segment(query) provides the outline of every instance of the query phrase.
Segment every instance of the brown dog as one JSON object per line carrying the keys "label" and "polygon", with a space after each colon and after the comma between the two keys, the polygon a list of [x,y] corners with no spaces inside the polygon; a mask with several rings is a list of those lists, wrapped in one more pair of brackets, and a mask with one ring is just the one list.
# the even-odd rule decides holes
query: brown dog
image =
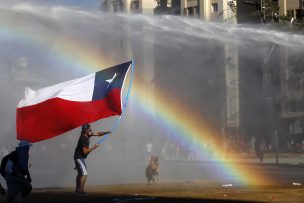
{"label": "brown dog", "polygon": [[148,184],[152,183],[151,182],[151,181],[155,182],[155,178],[156,176],[159,181],[160,179],[160,172],[158,156],[152,156],[149,162],[147,167],[146,168],[146,176]]}

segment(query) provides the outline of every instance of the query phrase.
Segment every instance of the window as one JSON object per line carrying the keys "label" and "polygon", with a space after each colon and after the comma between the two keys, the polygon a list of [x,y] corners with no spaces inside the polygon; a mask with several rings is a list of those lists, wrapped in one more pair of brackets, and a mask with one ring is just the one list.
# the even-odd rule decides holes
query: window
{"label": "window", "polygon": [[114,0],[112,3],[113,7],[113,11],[116,12],[124,11],[123,10],[123,4],[122,0]]}
{"label": "window", "polygon": [[212,13],[217,12],[218,12],[218,3],[212,3],[211,5],[212,9],[211,7],[212,10]]}
{"label": "window", "polygon": [[130,10],[133,12],[139,12],[139,0],[132,0],[130,6]]}
{"label": "window", "polygon": [[200,15],[200,11],[199,6],[196,6],[195,8],[197,16],[199,17]]}
{"label": "window", "polygon": [[301,9],[297,9],[296,12],[296,19],[302,19],[303,17],[303,11]]}
{"label": "window", "polygon": [[294,14],[294,10],[288,10],[287,13],[287,17],[291,17],[289,18],[295,17]]}
{"label": "window", "polygon": [[189,16],[193,16],[194,14],[194,12],[193,7],[189,7],[188,10],[188,12]]}

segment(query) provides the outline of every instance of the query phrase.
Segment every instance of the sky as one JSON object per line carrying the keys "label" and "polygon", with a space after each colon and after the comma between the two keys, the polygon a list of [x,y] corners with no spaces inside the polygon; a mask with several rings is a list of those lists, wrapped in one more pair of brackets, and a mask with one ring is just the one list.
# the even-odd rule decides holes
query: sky
{"label": "sky", "polygon": [[21,2],[22,1],[16,0],[1,0],[1,5],[6,5],[25,4],[37,4],[47,6],[57,6],[59,5],[72,7],[91,8],[98,8],[101,2],[100,0],[89,0],[85,1],[81,0],[25,0]]}

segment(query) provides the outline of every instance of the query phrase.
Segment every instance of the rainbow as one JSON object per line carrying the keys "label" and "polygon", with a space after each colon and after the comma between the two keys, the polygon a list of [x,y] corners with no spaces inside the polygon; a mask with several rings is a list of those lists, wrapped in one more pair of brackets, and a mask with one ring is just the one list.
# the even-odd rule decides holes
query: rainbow
{"label": "rainbow", "polygon": [[[251,171],[239,164],[228,161],[227,160],[223,151],[223,146],[220,140],[215,140],[214,137],[219,137],[207,124],[200,116],[186,106],[179,104],[181,105],[171,106],[176,101],[166,92],[159,93],[159,89],[157,95],[147,94],[146,91],[142,85],[135,83],[133,98],[140,112],[143,112],[147,115],[152,118],[161,129],[166,129],[170,130],[170,135],[173,140],[183,147],[183,150],[190,150],[190,149],[194,142],[197,147],[198,152],[202,155],[202,159],[208,160],[206,145],[210,144],[209,140],[212,140],[214,144],[211,149],[212,157],[212,161],[213,159],[218,167],[214,168],[215,172],[220,173],[226,177],[232,177],[237,180],[240,185],[260,185],[271,184],[271,181],[262,175],[258,174],[254,171]],[[156,105],[157,110],[153,109]]]}
{"label": "rainbow", "polygon": [[[158,95],[149,94],[139,82],[135,81],[131,93],[130,100],[140,112],[152,119],[156,124],[169,130],[172,137],[184,150],[189,150],[195,141],[201,154],[206,154],[206,141],[217,137],[211,128],[207,126],[203,119],[192,110],[181,104],[178,108],[171,105],[173,102],[169,92],[156,93]],[[0,41],[4,38],[17,41],[19,43],[23,43],[29,46],[34,46],[43,47],[56,56],[54,61],[63,64],[67,68],[81,70],[85,72],[92,72],[98,70],[98,67],[108,67],[114,64],[120,63],[122,61],[116,61],[105,53],[101,53],[101,50],[95,50],[78,40],[62,34],[58,35],[41,35],[37,36],[30,32],[26,32],[21,28],[0,18]],[[215,160],[216,169],[225,176],[235,177],[240,184],[249,185],[257,185],[264,184],[270,181],[265,177],[231,162],[225,161],[225,156],[222,152],[221,145],[215,145],[212,149],[212,153]],[[136,67],[136,58],[135,61],[135,70],[141,67]],[[216,144],[220,140],[214,140]],[[156,111],[154,107],[158,107]]]}

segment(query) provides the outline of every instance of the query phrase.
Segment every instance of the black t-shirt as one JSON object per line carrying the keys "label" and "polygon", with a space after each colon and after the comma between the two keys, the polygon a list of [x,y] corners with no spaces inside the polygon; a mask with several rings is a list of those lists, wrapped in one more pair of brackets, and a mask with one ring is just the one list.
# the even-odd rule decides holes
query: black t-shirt
{"label": "black t-shirt", "polygon": [[74,158],[78,159],[83,158],[87,158],[87,155],[89,154],[84,154],[82,148],[85,147],[89,147],[90,142],[90,138],[85,136],[86,135],[81,134],[78,141],[77,147],[75,148],[74,157]]}

